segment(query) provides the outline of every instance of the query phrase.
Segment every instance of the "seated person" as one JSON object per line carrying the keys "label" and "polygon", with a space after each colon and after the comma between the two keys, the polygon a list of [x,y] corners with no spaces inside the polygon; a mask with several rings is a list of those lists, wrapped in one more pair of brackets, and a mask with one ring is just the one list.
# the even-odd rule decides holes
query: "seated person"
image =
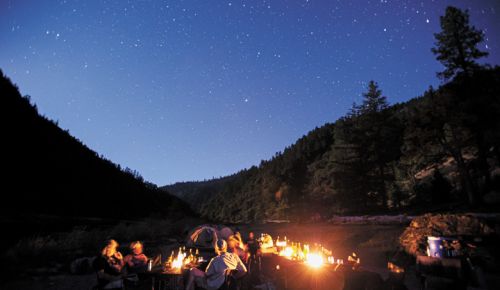
{"label": "seated person", "polygon": [[220,288],[223,284],[225,280],[227,272],[231,270],[238,270],[235,278],[239,278],[246,274],[247,270],[244,264],[236,254],[230,253],[227,252],[227,244],[225,240],[219,239],[216,243],[216,251],[218,255],[212,259],[204,272],[196,268],[192,268],[189,274],[189,277],[186,286],[186,290],[194,290],[195,283],[199,287],[209,290],[215,290]]}
{"label": "seated person", "polygon": [[244,243],[242,239],[241,233],[237,231],[236,233],[235,231],[234,237],[238,240],[239,246],[241,249],[245,249],[245,247]]}
{"label": "seated person", "polygon": [[275,253],[277,252],[277,248],[274,245],[273,239],[272,239],[271,235],[267,234],[262,234],[260,240],[260,253],[262,254]]}
{"label": "seated person", "polygon": [[132,242],[130,245],[130,249],[131,253],[125,257],[124,261],[127,266],[129,273],[142,273],[146,271],[147,270],[147,266],[148,258],[143,252],[143,244],[139,241],[135,241],[137,242]]}
{"label": "seated person", "polygon": [[246,261],[247,259],[247,254],[243,248],[241,248],[241,242],[236,235],[231,235],[228,239],[228,243],[227,241],[228,247],[228,252],[236,254],[242,261]]}
{"label": "seated person", "polygon": [[106,245],[101,252],[101,255],[94,260],[94,268],[97,272],[98,284],[98,289],[122,289],[123,285],[123,272],[124,262],[122,254],[117,250],[119,244],[114,240],[109,240]]}

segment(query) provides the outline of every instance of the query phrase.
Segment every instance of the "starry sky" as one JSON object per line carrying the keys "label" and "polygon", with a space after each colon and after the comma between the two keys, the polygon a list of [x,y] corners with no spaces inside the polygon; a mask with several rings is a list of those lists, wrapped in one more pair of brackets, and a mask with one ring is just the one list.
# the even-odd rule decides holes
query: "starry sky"
{"label": "starry sky", "polygon": [[441,83],[434,73],[443,69],[430,50],[434,42],[433,34],[439,31],[439,17],[450,4],[470,11],[472,24],[486,32],[486,40],[479,46],[491,55],[482,61],[495,65],[500,64],[500,0],[450,1],[330,0],[278,1],[219,1],[211,0],[189,1],[76,1],[0,0],[0,67],[38,107],[40,113],[54,120],[92,149],[118,164],[138,171],[145,179],[160,185],[181,181],[209,179],[233,173],[268,159],[317,126],[334,121],[346,113],[354,102],[359,102],[369,80],[376,80],[391,104],[418,96],[431,85],[437,86]]}

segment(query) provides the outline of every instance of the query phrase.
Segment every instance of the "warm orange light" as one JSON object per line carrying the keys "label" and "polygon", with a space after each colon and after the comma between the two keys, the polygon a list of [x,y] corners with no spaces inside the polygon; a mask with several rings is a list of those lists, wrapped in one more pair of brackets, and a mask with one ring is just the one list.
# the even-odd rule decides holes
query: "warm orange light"
{"label": "warm orange light", "polygon": [[[280,241],[278,237],[275,244],[277,246],[279,255],[288,259],[293,260],[304,262],[305,264],[314,268],[320,268],[324,263],[333,264],[343,264],[343,260],[339,259],[335,260],[332,255],[332,251],[325,248],[315,243],[312,252],[311,247],[307,244],[303,244],[299,243],[291,242],[287,240],[281,240]],[[359,264],[359,258],[358,261]]]}
{"label": "warm orange light", "polygon": [[277,241],[276,244],[277,247],[286,247],[287,245],[287,244],[286,240],[282,241]]}
{"label": "warm orange light", "polygon": [[312,267],[317,268],[321,267],[323,264],[323,258],[321,255],[312,253],[310,254],[308,254],[306,258],[306,264],[307,264]]}
{"label": "warm orange light", "polygon": [[403,273],[405,272],[404,268],[402,268],[390,262],[388,262],[388,268],[391,272],[396,273]]}
{"label": "warm orange light", "polygon": [[280,251],[279,255],[282,256],[286,257],[287,258],[292,258],[293,254],[294,256],[294,252],[292,248],[293,247],[288,246],[286,247],[281,251]]}
{"label": "warm orange light", "polygon": [[186,254],[179,251],[179,252],[175,260],[172,261],[172,268],[179,269],[181,269],[183,265],[184,259],[186,255]]}

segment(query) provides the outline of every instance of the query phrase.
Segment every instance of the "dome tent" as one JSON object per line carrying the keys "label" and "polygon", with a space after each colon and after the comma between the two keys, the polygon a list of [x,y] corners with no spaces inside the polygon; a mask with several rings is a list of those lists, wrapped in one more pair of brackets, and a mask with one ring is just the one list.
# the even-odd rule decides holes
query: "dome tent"
{"label": "dome tent", "polygon": [[220,238],[227,240],[228,237],[234,233],[229,227],[217,225],[201,225],[192,229],[188,234],[186,244],[187,247],[206,248],[213,249],[216,242]]}

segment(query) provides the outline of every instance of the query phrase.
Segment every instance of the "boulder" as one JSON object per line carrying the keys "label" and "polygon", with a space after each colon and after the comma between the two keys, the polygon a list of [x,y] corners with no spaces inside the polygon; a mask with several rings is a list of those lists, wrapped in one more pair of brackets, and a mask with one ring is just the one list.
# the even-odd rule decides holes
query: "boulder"
{"label": "boulder", "polygon": [[481,237],[493,234],[495,231],[480,218],[472,215],[462,214],[427,214],[415,218],[405,230],[400,237],[399,240],[401,247],[408,253],[414,256],[426,254],[427,242],[427,236],[468,236]]}

